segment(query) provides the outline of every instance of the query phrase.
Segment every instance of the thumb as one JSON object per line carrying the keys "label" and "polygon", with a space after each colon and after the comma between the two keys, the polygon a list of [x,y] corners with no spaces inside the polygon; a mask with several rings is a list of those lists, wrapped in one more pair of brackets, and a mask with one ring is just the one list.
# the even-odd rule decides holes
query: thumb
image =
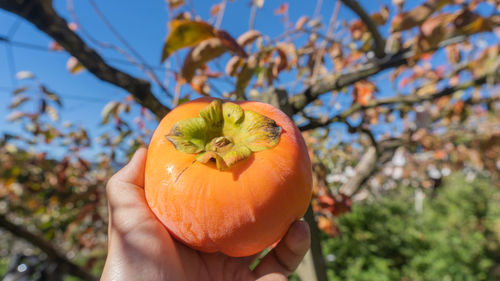
{"label": "thumb", "polygon": [[130,162],[110,178],[107,184],[106,189],[109,204],[112,209],[119,206],[137,203],[138,199],[144,199],[144,192],[143,188],[144,184],[144,174],[147,149],[143,148],[139,148],[135,153]]}
{"label": "thumb", "polygon": [[144,186],[144,172],[147,149],[142,147],[136,151],[131,159],[128,164],[118,171],[110,180],[117,180],[123,182],[133,184],[142,187]]}

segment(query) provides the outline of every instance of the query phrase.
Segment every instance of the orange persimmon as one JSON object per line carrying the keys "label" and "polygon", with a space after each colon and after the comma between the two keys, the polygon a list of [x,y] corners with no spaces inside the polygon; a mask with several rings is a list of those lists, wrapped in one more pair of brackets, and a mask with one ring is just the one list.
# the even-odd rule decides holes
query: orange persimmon
{"label": "orange persimmon", "polygon": [[153,135],[148,151],[145,175],[145,190],[147,202],[154,213],[176,239],[193,248],[205,252],[220,252],[234,257],[254,255],[282,238],[293,221],[303,217],[311,197],[312,179],[311,165],[306,146],[300,132],[294,124],[284,113],[270,105],[254,101],[232,102],[209,98],[201,98],[180,105],[164,117]]}

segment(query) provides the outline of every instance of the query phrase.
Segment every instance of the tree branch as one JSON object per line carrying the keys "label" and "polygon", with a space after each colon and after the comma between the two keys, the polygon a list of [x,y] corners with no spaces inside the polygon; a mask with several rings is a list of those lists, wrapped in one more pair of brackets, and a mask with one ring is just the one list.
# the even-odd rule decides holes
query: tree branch
{"label": "tree branch", "polygon": [[353,177],[349,178],[349,180],[342,185],[339,190],[343,193],[351,196],[355,194],[356,192],[362,185],[374,172],[376,168],[377,162],[377,154],[375,146],[370,146],[367,150],[363,155],[358,163],[355,168],[355,173]]}
{"label": "tree branch", "polygon": [[151,86],[148,81],[136,78],[107,64],[99,54],[88,46],[76,33],[69,29],[66,20],[59,16],[54,9],[51,0],[20,0],[16,1],[0,0],[0,8],[18,15],[35,25],[39,29],[54,39],[72,55],[79,60],[84,67],[98,78],[122,88],[132,94],[138,103],[152,111],[159,120],[171,110],[162,104],[153,94],[151,90]]}
{"label": "tree branch", "polygon": [[[381,59],[370,60],[360,67],[342,74],[334,73],[329,74],[318,79],[316,83],[306,89],[300,94],[290,97],[289,102],[293,108],[295,113],[299,112],[309,104],[315,100],[321,95],[328,92],[340,90],[345,87],[349,86],[359,81],[374,75],[384,70],[407,64],[409,59],[414,57],[416,53],[412,48],[406,48],[396,53],[385,57]],[[436,49],[426,50],[426,52],[430,52],[448,45],[457,43],[465,40],[466,36],[456,36],[444,40],[438,45]]]}
{"label": "tree branch", "polygon": [[353,0],[341,0],[344,4],[357,14],[365,25],[371,34],[374,41],[373,50],[377,58],[383,58],[385,55],[385,41],[379,32],[376,23],[372,19],[361,6],[357,1]]}
{"label": "tree branch", "polygon": [[369,147],[358,163],[355,168],[355,175],[342,185],[339,190],[343,193],[348,195],[351,197],[358,193],[369,178],[375,174],[383,164],[391,160],[397,148],[405,144],[405,137],[400,138],[395,138],[387,139],[378,143],[377,147],[373,146]]}
{"label": "tree branch", "polygon": [[[400,138],[385,139],[377,144],[378,152],[374,146],[370,146],[355,167],[356,174],[340,187],[340,191],[352,197],[360,191],[361,191],[365,182],[372,176],[386,163],[392,159],[397,148],[410,143],[409,137],[405,135]],[[487,97],[478,99],[470,98],[464,101],[467,105],[486,104],[500,102],[500,96],[496,95],[496,96]],[[451,113],[452,109],[447,111],[443,111],[437,118],[431,122],[435,122]]]}
{"label": "tree branch", "polygon": [[367,105],[363,106],[358,103],[353,104],[352,106],[340,114],[334,116],[323,120],[316,118],[310,118],[310,123],[306,125],[299,127],[301,131],[309,130],[324,126],[334,122],[344,122],[347,118],[353,114],[363,110],[380,106],[387,105],[400,104],[411,105],[429,100],[434,100],[444,96],[450,95],[458,91],[468,89],[468,88],[486,83],[488,75],[485,75],[480,77],[453,87],[447,87],[436,93],[422,96],[414,94],[403,96],[398,96],[375,100],[370,101]]}
{"label": "tree branch", "polygon": [[338,90],[374,75],[383,70],[399,66],[406,64],[408,59],[412,57],[414,53],[408,49],[405,50],[385,58],[379,61],[370,61],[358,68],[343,74],[333,73],[326,75],[320,79],[301,93],[290,98],[290,103],[293,107],[295,113],[299,112],[310,103],[315,100],[321,95],[328,92]]}
{"label": "tree branch", "polygon": [[57,263],[58,266],[64,271],[71,275],[76,276],[84,280],[97,280],[97,278],[84,269],[67,259],[65,255],[58,251],[50,242],[46,240],[42,237],[36,235],[30,232],[24,228],[13,223],[9,221],[5,215],[0,214],[0,227],[3,228],[11,233],[17,238],[21,238],[27,241],[40,249],[47,254],[50,259]]}

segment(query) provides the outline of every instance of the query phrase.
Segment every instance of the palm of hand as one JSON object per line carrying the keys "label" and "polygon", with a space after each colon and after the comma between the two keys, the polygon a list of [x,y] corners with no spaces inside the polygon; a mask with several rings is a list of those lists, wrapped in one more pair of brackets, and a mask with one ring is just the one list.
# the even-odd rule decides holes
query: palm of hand
{"label": "palm of hand", "polygon": [[209,254],[196,251],[176,241],[156,218],[147,205],[144,194],[144,162],[146,153],[146,149],[140,149],[133,158],[130,163],[109,180],[107,190],[110,211],[108,256],[101,280],[177,280],[182,281],[267,280],[287,280],[287,276],[298,266],[309,246],[309,230],[306,223],[302,222],[294,223],[285,237],[261,262],[252,272],[249,268],[250,264],[254,261],[255,257],[234,258],[218,253]]}

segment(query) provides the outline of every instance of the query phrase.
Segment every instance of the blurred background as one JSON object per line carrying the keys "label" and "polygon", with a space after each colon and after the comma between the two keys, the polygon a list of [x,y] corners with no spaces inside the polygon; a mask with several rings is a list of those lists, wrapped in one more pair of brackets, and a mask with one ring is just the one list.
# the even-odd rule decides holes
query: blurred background
{"label": "blurred background", "polygon": [[[288,114],[302,131],[313,163],[314,185],[312,205],[305,218],[312,228],[313,240],[309,254],[291,279],[307,281],[326,280],[405,280],[500,280],[500,117],[499,70],[500,2],[496,0],[379,0],[375,1],[335,0],[227,0],[217,1],[183,0],[136,1],[58,0],[0,0],[0,279],[5,280],[97,280],[105,261],[107,232],[106,181],[140,145],[147,145],[158,120],[177,105],[201,96],[262,101],[273,104]],[[179,22],[191,39],[181,44],[178,31]]]}

